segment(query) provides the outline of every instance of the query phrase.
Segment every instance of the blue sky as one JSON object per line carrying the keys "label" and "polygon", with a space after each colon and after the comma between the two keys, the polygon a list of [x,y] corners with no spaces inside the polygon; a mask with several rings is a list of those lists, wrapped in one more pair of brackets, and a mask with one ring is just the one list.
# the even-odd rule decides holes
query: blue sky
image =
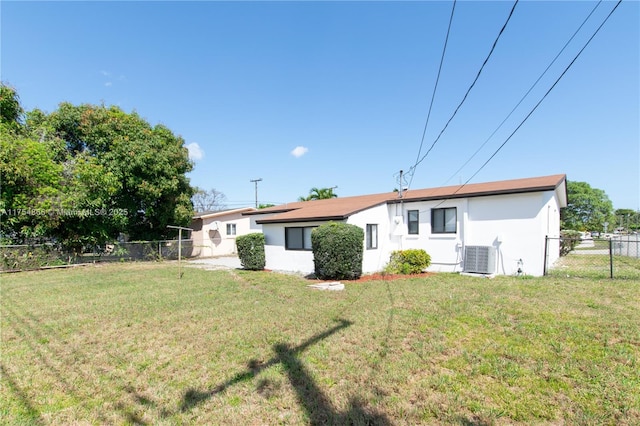
{"label": "blue sky", "polygon": [[[398,170],[409,170],[416,161],[451,11],[452,2],[23,2],[1,1],[1,80],[17,89],[25,109],[55,110],[60,102],[118,105],[127,112],[136,111],[152,124],[164,123],[191,147],[196,167],[189,176],[193,185],[225,193],[229,208],[254,204],[254,179],[259,178],[259,203],[285,203],[307,194],[311,187],[333,187],[340,197],[389,191],[398,186]],[[496,156],[471,180],[477,182],[566,173],[569,180],[584,181],[607,192],[616,208],[640,208],[640,9],[638,1],[624,1],[550,94]],[[497,128],[597,4],[589,1],[555,2],[521,1],[471,93],[429,155],[417,166],[411,188],[421,188],[466,182],[508,137],[559,76],[616,3],[605,0],[545,76],[499,131],[461,171],[457,171]],[[514,3],[505,1],[483,2],[458,1],[449,40],[422,153],[432,144],[475,77]]]}

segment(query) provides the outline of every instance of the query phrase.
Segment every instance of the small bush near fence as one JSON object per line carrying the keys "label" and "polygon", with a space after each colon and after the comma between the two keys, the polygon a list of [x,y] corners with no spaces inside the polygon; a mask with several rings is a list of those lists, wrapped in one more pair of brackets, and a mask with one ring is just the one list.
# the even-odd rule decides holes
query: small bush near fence
{"label": "small bush near fence", "polygon": [[57,249],[51,245],[38,245],[36,246],[6,246],[1,248],[2,266],[2,270],[7,271],[35,269],[42,267],[64,265],[65,261],[61,257]]}
{"label": "small bush near fence", "polygon": [[311,241],[314,260],[315,276],[321,279],[358,279],[362,274],[362,267],[364,244],[364,232],[362,228],[354,225],[338,222],[330,222],[313,229],[311,236]]}
{"label": "small bush near fence", "polygon": [[580,231],[570,230],[565,230],[560,232],[560,256],[565,256],[573,250],[580,243],[581,233]]}
{"label": "small bush near fence", "polygon": [[236,237],[236,243],[238,255],[243,268],[250,270],[263,270],[266,264],[265,249],[265,238],[263,233],[253,233]]}
{"label": "small bush near fence", "polygon": [[396,274],[418,274],[425,270],[431,264],[431,259],[429,255],[425,250],[419,249],[410,249],[406,250],[392,251],[389,262],[385,268],[385,273]]}
{"label": "small bush near fence", "polygon": [[[80,254],[69,253],[52,244],[26,245],[10,245],[0,246],[0,256],[2,260],[0,271],[23,271],[58,266],[97,262],[154,261],[167,259],[172,260],[178,258],[179,242],[171,240],[170,241],[132,242],[108,244],[103,247],[94,247]],[[194,246],[192,240],[182,240],[181,245],[181,256],[187,258],[197,254],[197,250]]]}

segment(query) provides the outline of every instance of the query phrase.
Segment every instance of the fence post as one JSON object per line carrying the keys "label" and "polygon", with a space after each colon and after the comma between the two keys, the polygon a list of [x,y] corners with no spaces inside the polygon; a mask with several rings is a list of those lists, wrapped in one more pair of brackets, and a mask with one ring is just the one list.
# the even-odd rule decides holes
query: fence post
{"label": "fence post", "polygon": [[547,253],[548,248],[548,244],[549,236],[547,235],[546,234],[545,239],[544,253],[543,262],[543,276],[546,276],[547,274],[547,259],[548,251]]}
{"label": "fence post", "polygon": [[612,279],[614,278],[613,259],[613,241],[610,237],[609,241],[609,245],[610,265],[610,278]]}

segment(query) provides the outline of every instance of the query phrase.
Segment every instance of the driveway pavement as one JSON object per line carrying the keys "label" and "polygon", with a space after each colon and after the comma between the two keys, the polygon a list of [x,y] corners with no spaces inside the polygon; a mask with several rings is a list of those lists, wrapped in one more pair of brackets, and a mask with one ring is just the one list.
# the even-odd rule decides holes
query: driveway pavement
{"label": "driveway pavement", "polygon": [[242,267],[239,258],[236,256],[222,256],[224,257],[219,257],[200,259],[190,260],[186,263],[191,266],[198,267],[205,269],[213,270],[228,269],[239,269]]}

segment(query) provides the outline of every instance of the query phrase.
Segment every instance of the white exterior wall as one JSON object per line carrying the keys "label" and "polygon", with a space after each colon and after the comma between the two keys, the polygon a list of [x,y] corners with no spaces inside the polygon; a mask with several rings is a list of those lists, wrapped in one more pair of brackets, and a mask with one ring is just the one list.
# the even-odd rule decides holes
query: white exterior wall
{"label": "white exterior wall", "polygon": [[[431,265],[428,270],[434,272],[456,272],[462,270],[462,249],[466,232],[468,227],[467,210],[468,201],[464,198],[444,201],[405,202],[398,205],[392,205],[388,206],[390,216],[394,216],[401,212],[403,220],[403,234],[401,238],[397,238],[393,250],[418,249],[423,249],[431,256]],[[431,208],[449,208],[454,206],[457,210],[456,233],[436,234],[431,233]],[[407,229],[408,210],[419,210],[419,225],[418,234],[408,234]]]}
{"label": "white exterior wall", "polygon": [[[390,234],[392,231],[392,227],[388,212],[388,206],[384,203],[353,215],[348,218],[347,223],[355,225],[363,229],[365,233],[365,239],[363,253],[363,264],[362,269],[364,274],[380,271],[388,264],[390,252],[395,248],[390,238]],[[378,225],[378,249],[366,249],[366,224],[374,224]]]}
{"label": "white exterior wall", "polygon": [[[464,247],[469,246],[492,246],[496,248],[496,273],[510,275],[517,273],[518,268],[522,268],[522,273],[539,276],[543,274],[545,236],[555,237],[559,236],[559,207],[554,191],[534,193],[501,195],[442,201],[404,202],[400,206],[388,205],[391,220],[401,210],[404,226],[403,237],[395,238],[396,244],[390,244],[388,252],[395,249],[424,249],[431,257],[432,262],[428,270],[435,272],[459,272],[464,270]],[[457,207],[457,228],[455,234],[432,234],[431,229],[431,209]],[[407,214],[409,210],[419,210],[419,235],[409,235],[406,231]],[[559,257],[559,248],[551,245],[547,255],[550,265]],[[395,241],[392,235],[389,242]]]}
{"label": "white exterior wall", "polygon": [[[518,194],[473,198],[469,200],[469,231],[465,239],[465,245],[482,245],[495,247],[497,257],[496,273],[506,275],[517,274],[518,268],[522,268],[522,273],[537,276],[543,275],[545,235],[554,236],[559,235],[559,209],[553,191],[543,193],[536,193]],[[556,259],[558,254],[550,253]]]}
{"label": "white exterior wall", "polygon": [[[239,212],[226,215],[216,216],[202,219],[202,229],[197,231],[192,231],[192,238],[194,242],[194,249],[200,251],[199,257],[205,257],[220,256],[236,254],[237,250],[235,241],[237,236],[257,232],[261,232],[260,225],[256,225],[254,216],[244,216]],[[236,224],[236,235],[227,235],[227,224]],[[216,221],[218,224],[218,230],[214,229]]]}
{"label": "white exterior wall", "polygon": [[265,249],[266,263],[265,268],[269,270],[295,272],[305,274],[310,274],[314,272],[313,254],[311,250],[285,250],[285,227],[310,227],[322,225],[327,222],[301,222],[299,223],[292,223],[262,224],[262,230],[265,237]]}

